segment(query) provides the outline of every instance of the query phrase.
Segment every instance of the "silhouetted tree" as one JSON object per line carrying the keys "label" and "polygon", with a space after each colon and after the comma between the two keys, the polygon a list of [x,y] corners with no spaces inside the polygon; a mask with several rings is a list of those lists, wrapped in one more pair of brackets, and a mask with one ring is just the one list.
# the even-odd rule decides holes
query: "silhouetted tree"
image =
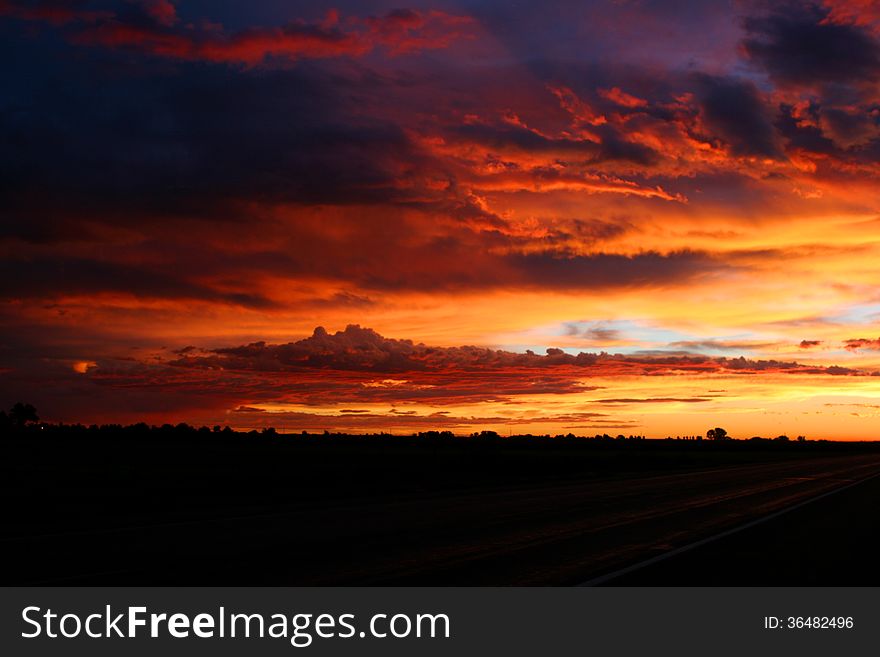
{"label": "silhouetted tree", "polygon": [[706,435],[709,440],[721,441],[728,439],[728,435],[726,430],[720,427],[716,427],[716,428],[708,430]]}
{"label": "silhouetted tree", "polygon": [[19,402],[10,409],[9,416],[9,421],[12,426],[16,428],[23,428],[27,426],[31,423],[35,423],[39,422],[39,417],[36,409],[33,405]]}
{"label": "silhouetted tree", "polygon": [[430,431],[418,432],[418,437],[422,438],[438,440],[441,439],[450,439],[455,437],[452,431],[448,431],[428,430]]}

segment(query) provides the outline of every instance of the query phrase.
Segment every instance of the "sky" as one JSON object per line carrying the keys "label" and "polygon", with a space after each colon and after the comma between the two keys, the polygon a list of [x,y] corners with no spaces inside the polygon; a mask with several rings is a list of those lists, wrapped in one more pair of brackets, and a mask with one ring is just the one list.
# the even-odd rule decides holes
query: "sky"
{"label": "sky", "polygon": [[188,423],[291,431],[412,432],[430,430],[678,436],[722,426],[734,437],[789,435],[812,438],[877,439],[880,429],[880,8],[872,0],[801,2],[735,0],[375,1],[0,0],[0,200],[0,405],[32,402],[48,422]]}

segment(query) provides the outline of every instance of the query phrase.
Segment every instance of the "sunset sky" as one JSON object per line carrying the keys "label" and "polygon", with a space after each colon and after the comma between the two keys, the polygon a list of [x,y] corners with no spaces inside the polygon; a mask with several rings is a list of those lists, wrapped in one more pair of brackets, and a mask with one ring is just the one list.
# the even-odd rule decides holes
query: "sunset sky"
{"label": "sunset sky", "polygon": [[278,430],[419,431],[684,435],[723,425],[734,437],[880,438],[880,4],[871,0],[826,0],[820,3],[722,0],[380,1],[0,0],[0,48],[4,62],[0,109],[0,405],[31,401],[48,421],[189,423]]}

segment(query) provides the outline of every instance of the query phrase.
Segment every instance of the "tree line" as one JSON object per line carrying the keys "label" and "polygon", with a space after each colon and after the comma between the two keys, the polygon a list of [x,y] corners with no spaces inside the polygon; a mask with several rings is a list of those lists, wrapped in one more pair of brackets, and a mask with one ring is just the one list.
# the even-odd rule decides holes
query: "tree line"
{"label": "tree line", "polygon": [[[144,422],[126,425],[118,424],[51,424],[41,422],[37,409],[31,403],[17,402],[7,411],[0,411],[0,430],[11,431],[40,431],[74,433],[111,433],[218,436],[245,435],[275,436],[281,435],[274,427],[265,427],[259,430],[237,431],[228,426],[194,426],[183,422],[175,424],[150,425]],[[642,441],[647,438],[643,435],[623,434],[611,435],[607,433],[591,435],[559,434],[512,434],[504,437],[496,431],[484,430],[461,435],[448,430],[428,430],[409,434],[414,438],[421,438],[435,441],[459,438],[469,438],[489,442],[512,438],[524,439],[589,440],[604,442],[621,442]],[[705,440],[719,442],[736,440],[722,427],[713,427],[706,431]],[[345,437],[355,435],[347,432],[332,432],[328,430],[309,431],[304,430],[283,434],[290,435],[336,437]],[[745,440],[750,442],[765,441],[786,442],[790,440],[786,434],[766,439],[756,435]],[[667,436],[665,440],[703,441],[704,435]],[[380,432],[360,434],[366,437],[392,437],[392,433]],[[797,442],[805,442],[806,438],[802,435],[797,437]]]}

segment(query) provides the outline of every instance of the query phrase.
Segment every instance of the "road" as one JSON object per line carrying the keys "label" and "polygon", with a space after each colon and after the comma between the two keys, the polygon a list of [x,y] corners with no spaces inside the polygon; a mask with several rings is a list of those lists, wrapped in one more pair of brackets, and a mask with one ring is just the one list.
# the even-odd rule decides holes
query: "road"
{"label": "road", "polygon": [[880,477],[874,477],[817,498],[759,522],[747,525],[695,545],[691,544],[674,554],[668,554],[650,563],[637,563],[620,572],[610,574],[591,585],[614,586],[816,586],[877,586],[880,582],[880,561],[877,557],[877,547],[880,543],[880,515],[877,511],[880,500]]}
{"label": "road", "polygon": [[594,480],[363,503],[332,503],[274,510],[265,514],[169,523],[136,524],[124,518],[102,530],[0,538],[0,546],[16,569],[16,583],[331,585],[360,584],[403,585],[567,585],[579,583],[725,530],[865,478],[880,473],[880,454],[862,454],[723,468],[687,473],[630,479]]}

